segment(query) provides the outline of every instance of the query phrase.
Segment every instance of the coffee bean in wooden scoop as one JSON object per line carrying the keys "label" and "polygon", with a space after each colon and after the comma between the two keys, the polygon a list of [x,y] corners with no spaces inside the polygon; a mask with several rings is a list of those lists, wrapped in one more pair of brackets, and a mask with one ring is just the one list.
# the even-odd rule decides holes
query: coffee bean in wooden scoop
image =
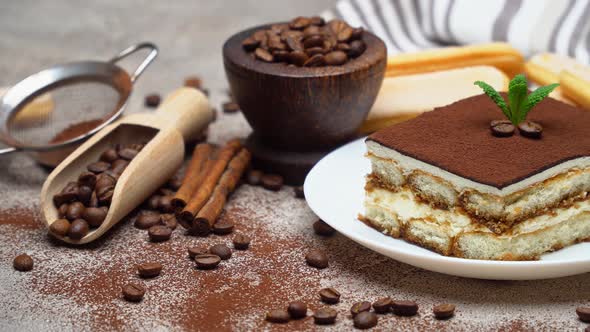
{"label": "coffee bean in wooden scoop", "polygon": [[266,318],[265,316],[266,321],[273,323],[286,323],[289,321],[290,317],[289,313],[285,310],[281,309],[275,309],[277,310],[272,310],[266,313]]}
{"label": "coffee bean in wooden scoop", "polygon": [[433,307],[433,313],[436,319],[447,319],[453,316],[455,311],[455,305],[447,303],[443,304],[437,305]]}
{"label": "coffee bean in wooden scoop", "polygon": [[69,230],[70,226],[70,222],[66,219],[58,219],[51,224],[49,228],[50,232],[58,236],[66,236]]}
{"label": "coffee bean in wooden scoop", "polygon": [[319,291],[320,298],[322,302],[329,304],[335,304],[339,302],[341,294],[335,289],[330,287],[331,288],[324,288]]}
{"label": "coffee bean in wooden scoop", "polygon": [[161,225],[157,225],[149,228],[148,233],[148,235],[150,239],[150,241],[155,242],[163,242],[169,240],[171,236],[172,232],[172,230],[165,226]]}
{"label": "coffee bean in wooden scoop", "polygon": [[393,302],[390,297],[384,297],[386,298],[381,298],[374,302],[372,306],[376,313],[384,314],[390,312]]}
{"label": "coffee bean in wooden scoop", "polygon": [[273,191],[277,191],[281,189],[284,181],[282,176],[273,174],[264,174],[261,179],[261,183],[264,188]]}
{"label": "coffee bean in wooden scoop", "polygon": [[320,269],[328,268],[329,262],[327,255],[323,252],[319,250],[315,249],[310,251],[306,254],[305,259],[308,265]]}
{"label": "coffee bean in wooden scoop", "polygon": [[293,301],[289,303],[287,310],[289,314],[292,319],[299,319],[303,318],[307,316],[307,310],[308,310],[307,306],[304,302],[300,301]]}
{"label": "coffee bean in wooden scoop", "polygon": [[235,249],[240,250],[245,250],[249,247],[251,240],[248,236],[241,234],[236,234],[238,235],[234,236],[233,241],[232,240]]}
{"label": "coffee bean in wooden scoop", "polygon": [[152,278],[156,277],[160,275],[162,269],[162,265],[161,264],[156,262],[151,262],[153,263],[144,263],[137,266],[138,273],[140,277],[145,278]]}
{"label": "coffee bean in wooden scoop", "polygon": [[93,172],[85,171],[80,174],[78,178],[78,182],[80,185],[89,187],[92,189],[94,189],[96,183],[97,177]]}
{"label": "coffee bean in wooden scoop", "polygon": [[494,120],[490,122],[490,129],[493,135],[497,137],[509,137],[513,135],[515,130],[514,126],[510,121],[506,120]]}
{"label": "coffee bean in wooden scoop", "polygon": [[218,244],[213,246],[209,248],[209,253],[219,256],[222,260],[226,260],[230,258],[231,258],[232,254],[231,249],[225,245],[223,244]]}
{"label": "coffee bean in wooden scoop", "polygon": [[89,207],[85,209],[83,215],[82,213],[82,218],[87,221],[88,225],[95,228],[101,226],[106,217],[106,216],[108,212],[108,208],[106,207]]}
{"label": "coffee bean in wooden scoop", "polygon": [[579,307],[576,309],[576,313],[581,321],[585,322],[590,323],[590,307]]}
{"label": "coffee bean in wooden scoop", "polygon": [[121,156],[119,157],[125,160],[132,160],[139,152],[140,151],[130,148],[125,148],[118,151],[118,155]]}
{"label": "coffee bean in wooden scoop", "polygon": [[116,160],[118,159],[118,154],[115,148],[109,148],[102,153],[100,157],[100,161],[111,163]]}
{"label": "coffee bean in wooden scoop", "polygon": [[212,254],[203,254],[201,255],[197,255],[194,260],[195,260],[198,269],[212,269],[216,267],[221,262],[221,258],[219,256]]}
{"label": "coffee bean in wooden scoop", "polygon": [[353,304],[350,310],[351,314],[353,317],[357,315],[362,312],[369,311],[371,310],[371,303],[367,301],[360,301],[362,302],[357,302]]}
{"label": "coffee bean in wooden scoop", "polygon": [[324,236],[331,236],[335,234],[336,230],[322,220],[321,219],[314,222],[313,227],[314,231],[317,235]]}
{"label": "coffee bean in wooden scoop", "polygon": [[25,254],[21,254],[21,255],[16,256],[13,261],[13,268],[19,271],[26,272],[32,270],[34,264],[33,260],[29,255]]}
{"label": "coffee bean in wooden scoop", "polygon": [[87,170],[96,174],[99,173],[101,173],[107,170],[111,167],[111,164],[107,163],[108,162],[98,161],[100,162],[95,162],[90,164],[87,166]]}
{"label": "coffee bean in wooden scoop", "polygon": [[138,284],[134,283],[132,283],[125,285],[122,289],[122,293],[125,300],[132,302],[140,302],[143,298],[145,294],[146,291],[144,287]]}
{"label": "coffee bean in wooden scoop", "polygon": [[518,125],[518,127],[520,135],[528,138],[537,139],[541,138],[543,129],[541,125],[537,123],[530,121],[524,121]]}
{"label": "coffee bean in wooden scoop", "polygon": [[393,301],[392,306],[393,313],[399,316],[413,316],[417,314],[418,310],[418,306],[416,302],[410,301]]}
{"label": "coffee bean in wooden scoop", "polygon": [[378,318],[376,314],[372,312],[364,311],[365,312],[361,312],[355,316],[354,315],[353,323],[355,328],[360,329],[368,329],[376,326],[378,322]]}
{"label": "coffee bean in wooden scoop", "polygon": [[85,220],[81,219],[77,219],[72,222],[68,231],[68,236],[72,239],[77,240],[81,239],[86,235],[88,234],[89,230],[89,226],[87,222]]}
{"label": "coffee bean in wooden scoop", "polygon": [[68,207],[66,214],[67,219],[71,221],[81,218],[85,210],[85,209],[84,205],[80,202],[72,202]]}
{"label": "coffee bean in wooden scoop", "polygon": [[315,311],[313,315],[315,325],[316,324],[321,325],[325,325],[334,324],[337,317],[337,311],[331,308],[324,307],[319,309]]}

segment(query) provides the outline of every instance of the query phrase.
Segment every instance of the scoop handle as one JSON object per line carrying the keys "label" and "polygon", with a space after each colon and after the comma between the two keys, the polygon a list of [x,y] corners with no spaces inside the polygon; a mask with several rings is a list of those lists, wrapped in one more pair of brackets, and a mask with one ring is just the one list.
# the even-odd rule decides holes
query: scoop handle
{"label": "scoop handle", "polygon": [[200,91],[193,88],[184,87],[176,90],[166,97],[163,102],[156,111],[156,117],[157,121],[163,121],[158,126],[162,129],[173,128],[180,132],[185,141],[191,141],[197,138],[206,127],[213,120],[213,112],[209,104],[207,97]]}

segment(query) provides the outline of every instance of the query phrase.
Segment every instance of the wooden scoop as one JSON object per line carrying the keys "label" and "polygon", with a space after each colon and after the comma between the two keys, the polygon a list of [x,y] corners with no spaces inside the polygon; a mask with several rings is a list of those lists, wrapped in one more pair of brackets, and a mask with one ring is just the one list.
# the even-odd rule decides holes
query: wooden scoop
{"label": "wooden scoop", "polygon": [[206,98],[200,91],[190,88],[180,88],[167,97],[159,108],[154,113],[137,113],[126,116],[101,130],[78,148],[53,170],[44,183],[41,194],[41,207],[43,218],[48,226],[58,219],[58,212],[53,202],[53,196],[61,191],[68,182],[75,181],[88,164],[98,161],[102,152],[117,143],[126,144],[148,142],[130,163],[117,181],[107,216],[101,226],[92,230],[80,240],[75,240],[65,237],[60,239],[71,244],[84,244],[97,239],[139,205],[168,180],[180,167],[184,159],[185,142],[197,137],[213,119],[213,113]]}

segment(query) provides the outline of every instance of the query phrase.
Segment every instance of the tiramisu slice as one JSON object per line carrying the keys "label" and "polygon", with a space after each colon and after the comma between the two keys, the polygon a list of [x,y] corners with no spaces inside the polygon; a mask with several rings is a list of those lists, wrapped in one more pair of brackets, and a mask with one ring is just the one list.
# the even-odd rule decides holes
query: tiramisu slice
{"label": "tiramisu slice", "polygon": [[[490,130],[490,122],[503,118],[503,113],[487,95],[471,97],[424,114],[414,119],[388,128],[371,135],[366,141],[373,172],[367,176],[364,221],[387,234],[407,240],[445,255],[476,259],[501,260],[523,260],[536,259],[542,254],[590,238],[590,202],[587,197],[590,185],[590,113],[550,98],[541,101],[528,116],[533,122],[523,123],[505,138]],[[527,125],[540,124],[543,129],[542,136],[527,135]]]}

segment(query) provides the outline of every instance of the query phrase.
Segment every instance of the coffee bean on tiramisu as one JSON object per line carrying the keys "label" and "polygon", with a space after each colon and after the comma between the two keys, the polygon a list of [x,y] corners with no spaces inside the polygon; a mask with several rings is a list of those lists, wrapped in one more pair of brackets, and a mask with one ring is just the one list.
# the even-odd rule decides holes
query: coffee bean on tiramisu
{"label": "coffee bean on tiramisu", "polygon": [[329,262],[328,257],[324,252],[320,250],[315,249],[310,251],[306,254],[305,259],[308,265],[309,265],[316,268],[321,269],[327,268],[329,266]]}
{"label": "coffee bean on tiramisu", "polygon": [[69,203],[66,213],[66,218],[71,221],[81,218],[83,213],[85,209],[85,206],[80,202],[74,202],[70,204]]}
{"label": "coffee bean on tiramisu", "polygon": [[298,186],[294,187],[294,193],[296,198],[306,199],[305,198],[305,196],[303,186]]}
{"label": "coffee bean on tiramisu", "polygon": [[174,230],[177,228],[178,224],[177,220],[174,214],[162,214],[160,218],[161,220],[161,224],[167,227],[172,230]]}
{"label": "coffee bean on tiramisu", "polygon": [[134,225],[136,228],[143,229],[148,229],[159,224],[160,224],[161,218],[160,214],[156,212],[144,212],[139,215],[135,221]]}
{"label": "coffee bean on tiramisu", "polygon": [[513,135],[515,131],[515,128],[513,124],[508,120],[494,120],[490,122],[490,129],[493,135],[497,137],[509,137]]}
{"label": "coffee bean on tiramisu", "polygon": [[433,307],[433,313],[435,318],[438,319],[442,320],[443,319],[447,319],[453,316],[455,311],[455,305],[447,303],[443,304],[437,305]]}
{"label": "coffee bean on tiramisu", "polygon": [[246,179],[247,183],[253,186],[257,186],[260,185],[263,174],[261,171],[257,170],[250,170],[247,174]]}
{"label": "coffee bean on tiramisu", "polygon": [[234,223],[228,220],[219,220],[213,224],[213,233],[219,235],[224,235],[232,233],[234,228]]}
{"label": "coffee bean on tiramisu", "polygon": [[335,289],[330,287],[331,288],[324,288],[319,291],[320,300],[325,303],[330,304],[335,304],[339,302],[341,294]]}
{"label": "coffee bean on tiramisu", "polygon": [[68,233],[70,226],[70,222],[66,219],[58,219],[51,223],[51,224],[49,228],[50,232],[56,235],[61,236],[66,236]]}
{"label": "coffee bean on tiramisu", "polygon": [[111,163],[117,159],[118,159],[118,154],[115,148],[109,148],[102,153],[100,157],[100,161]]}
{"label": "coffee bean on tiramisu", "polygon": [[537,139],[541,138],[543,129],[541,125],[535,122],[529,121],[524,121],[518,125],[518,127],[520,135],[528,138]]}
{"label": "coffee bean on tiramisu", "polygon": [[96,183],[97,177],[93,172],[85,171],[79,175],[78,179],[78,183],[82,186],[86,186],[92,188],[90,189],[94,189]]}
{"label": "coffee bean on tiramisu", "polygon": [[322,220],[321,219],[314,222],[313,227],[314,231],[317,235],[324,236],[331,236],[335,234],[336,230]]}
{"label": "coffee bean on tiramisu", "polygon": [[357,302],[353,304],[350,310],[351,314],[353,317],[357,315],[362,312],[369,311],[371,310],[371,303],[367,301],[360,301],[362,302]]}
{"label": "coffee bean on tiramisu", "polygon": [[289,314],[292,319],[299,319],[303,318],[307,316],[307,310],[308,310],[307,306],[304,302],[300,301],[293,301],[289,303],[287,310]]}
{"label": "coffee bean on tiramisu", "polygon": [[16,256],[13,261],[13,266],[17,271],[26,272],[32,270],[34,264],[33,260],[29,255],[25,254],[21,254],[21,255]]}
{"label": "coffee bean on tiramisu", "polygon": [[77,240],[81,239],[88,234],[89,230],[89,226],[87,222],[85,220],[81,219],[75,219],[71,224],[68,231],[68,236],[72,239]]}
{"label": "coffee bean on tiramisu", "polygon": [[222,104],[222,108],[224,113],[235,113],[239,111],[240,109],[239,105],[237,103],[233,102],[226,102]]}
{"label": "coffee bean on tiramisu", "polygon": [[377,314],[378,313],[383,314],[388,313],[392,310],[391,309],[393,302],[391,298],[387,297],[383,298],[381,298],[376,301],[372,304],[373,308]]}
{"label": "coffee bean on tiramisu", "polygon": [[588,323],[590,323],[590,307],[579,307],[576,309],[576,313],[581,321]]}
{"label": "coffee bean on tiramisu", "polygon": [[118,154],[121,159],[128,160],[132,160],[139,152],[140,151],[130,148],[124,148],[119,151],[118,150]]}
{"label": "coffee bean on tiramisu", "polygon": [[232,257],[232,252],[230,248],[223,244],[217,244],[209,248],[209,253],[219,256],[222,260],[226,260]]}
{"label": "coffee bean on tiramisu", "polygon": [[154,262],[150,262],[152,263],[144,263],[137,266],[138,273],[140,277],[145,278],[152,278],[156,277],[160,275],[162,269],[162,265],[160,263]]}
{"label": "coffee bean on tiramisu", "polygon": [[354,315],[353,323],[354,327],[358,329],[368,329],[376,326],[378,322],[378,318],[376,314],[372,312],[364,311],[365,312],[361,312],[355,316]]}
{"label": "coffee bean on tiramisu", "polygon": [[249,247],[251,240],[248,236],[242,234],[239,234],[235,235],[232,241],[233,245],[236,250],[247,250]]}
{"label": "coffee bean on tiramisu", "polygon": [[92,227],[96,227],[94,228],[101,226],[106,217],[106,216],[108,212],[108,208],[106,207],[89,207],[85,209],[83,215],[82,213],[82,218],[87,221],[87,223]]}
{"label": "coffee bean on tiramisu", "polygon": [[200,255],[208,254],[208,249],[204,247],[200,247],[196,246],[194,247],[190,247],[188,250],[189,256],[192,260],[193,259],[197,256]]}
{"label": "coffee bean on tiramisu", "polygon": [[161,99],[160,95],[154,93],[147,95],[145,98],[145,106],[150,107],[158,107],[161,101]]}
{"label": "coffee bean on tiramisu", "polygon": [[281,189],[283,185],[283,181],[284,181],[282,176],[274,174],[264,174],[261,178],[261,184],[265,189],[273,191],[277,191]]}
{"label": "coffee bean on tiramisu", "polygon": [[101,173],[107,170],[111,167],[111,164],[108,163],[103,161],[99,161],[90,164],[87,166],[87,170],[91,172],[96,174]]}
{"label": "coffee bean on tiramisu", "polygon": [[143,298],[145,294],[146,291],[144,287],[138,284],[134,283],[132,283],[125,285],[122,289],[122,293],[125,300],[132,302],[140,302]]}
{"label": "coffee bean on tiramisu", "polygon": [[331,308],[324,307],[315,311],[313,315],[314,321],[315,324],[322,325],[334,324],[337,317],[337,311]]}
{"label": "coffee bean on tiramisu", "polygon": [[218,266],[222,259],[218,256],[213,254],[203,254],[201,255],[197,255],[194,259],[198,268],[201,269],[212,269]]}
{"label": "coffee bean on tiramisu", "polygon": [[150,227],[148,231],[148,235],[150,239],[151,242],[163,242],[169,240],[172,234],[172,230],[165,226],[161,225],[157,225]]}
{"label": "coffee bean on tiramisu", "polygon": [[276,309],[267,312],[265,317],[266,321],[273,323],[286,323],[289,321],[290,317],[289,313],[285,310],[281,309]]}
{"label": "coffee bean on tiramisu", "polygon": [[173,198],[173,196],[167,196],[162,196],[159,201],[159,210],[163,213],[170,213],[174,212],[174,208],[171,202]]}
{"label": "coffee bean on tiramisu", "polygon": [[393,301],[392,306],[392,310],[395,315],[402,316],[413,316],[417,314],[418,310],[418,306],[416,302],[412,301]]}

